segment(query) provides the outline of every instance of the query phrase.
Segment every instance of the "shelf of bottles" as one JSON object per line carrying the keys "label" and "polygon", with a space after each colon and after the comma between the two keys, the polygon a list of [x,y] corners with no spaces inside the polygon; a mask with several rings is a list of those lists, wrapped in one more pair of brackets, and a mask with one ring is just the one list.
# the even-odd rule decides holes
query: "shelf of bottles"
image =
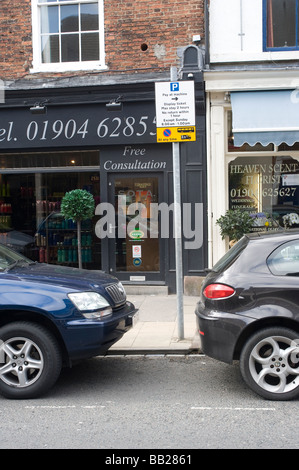
{"label": "shelf of bottles", "polygon": [[[36,235],[36,246],[39,247],[39,261],[57,264],[78,264],[78,249],[77,224],[71,220],[60,220],[53,222],[50,220],[47,227],[46,234],[44,235],[38,232]],[[91,220],[81,222],[81,241],[82,263],[92,263],[92,247]]]}
{"label": "shelf of bottles", "polygon": [[10,198],[10,186],[8,183],[2,182],[0,185],[0,228],[4,229],[8,229],[11,228],[11,223],[12,205],[8,198]]}
{"label": "shelf of bottles", "polygon": [[[47,201],[37,201],[37,207],[39,210],[39,214],[43,213],[48,215],[44,220],[35,236],[35,243],[39,250],[39,262],[44,262],[54,264],[78,265],[78,250],[77,223],[70,219],[65,219],[60,212],[60,201],[53,202]],[[86,220],[81,222],[81,242],[82,264],[92,263],[92,225],[91,220]]]}

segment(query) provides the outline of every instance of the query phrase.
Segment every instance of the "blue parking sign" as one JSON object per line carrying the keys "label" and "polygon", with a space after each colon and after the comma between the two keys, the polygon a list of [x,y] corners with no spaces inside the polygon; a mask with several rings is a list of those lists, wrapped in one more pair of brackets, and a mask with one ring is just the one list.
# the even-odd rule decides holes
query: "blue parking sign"
{"label": "blue parking sign", "polygon": [[170,83],[170,90],[173,91],[179,91],[179,82],[174,82]]}

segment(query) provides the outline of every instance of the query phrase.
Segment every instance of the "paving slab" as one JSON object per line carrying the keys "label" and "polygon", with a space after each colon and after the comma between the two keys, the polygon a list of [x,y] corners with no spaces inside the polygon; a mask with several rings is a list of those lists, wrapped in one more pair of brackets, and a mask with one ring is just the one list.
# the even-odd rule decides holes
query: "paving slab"
{"label": "paving slab", "polygon": [[157,353],[161,354],[178,353],[189,354],[195,352],[200,352],[199,336],[196,327],[195,307],[199,297],[191,296],[184,296],[183,300],[184,308],[183,314],[184,324],[184,337],[179,340],[177,301],[177,295],[154,295],[136,294],[134,295],[128,295],[128,300],[132,302],[138,309],[138,319],[131,330],[126,333],[121,340],[120,340],[110,348],[108,354],[144,354]]}

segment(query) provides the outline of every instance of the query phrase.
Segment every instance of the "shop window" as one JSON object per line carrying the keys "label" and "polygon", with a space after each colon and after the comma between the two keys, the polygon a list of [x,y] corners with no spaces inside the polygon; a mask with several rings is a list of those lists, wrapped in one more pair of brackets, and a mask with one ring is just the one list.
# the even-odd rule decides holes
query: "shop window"
{"label": "shop window", "polygon": [[33,4],[33,25],[34,71],[44,71],[77,70],[86,69],[104,66],[104,51],[103,0],[72,0],[71,2],[63,0],[32,0]]}
{"label": "shop window", "polygon": [[235,209],[239,208],[251,213],[255,221],[255,230],[264,230],[265,228],[292,227],[299,227],[299,162],[291,157],[285,156],[278,156],[268,157],[239,157],[229,163],[229,209]]}
{"label": "shop window", "polygon": [[[78,267],[78,251],[77,224],[72,220],[66,220],[60,212],[61,201],[65,193],[74,189],[85,189],[93,195],[95,200],[95,204],[99,204],[99,173],[89,172],[82,173],[59,173],[35,174],[33,203],[34,213],[32,219],[32,228],[36,226],[34,237],[34,247],[35,253],[30,255],[31,259],[35,256],[41,262],[46,262],[54,264],[60,264]],[[100,239],[95,236],[95,224],[96,222],[95,217],[92,219],[84,220],[81,225],[82,261],[83,267],[87,269],[101,269]],[[26,207],[26,187],[23,196],[21,191],[21,196]]]}
{"label": "shop window", "polygon": [[57,151],[55,152],[43,153],[36,152],[34,153],[0,154],[0,168],[5,169],[6,173],[10,169],[15,170],[19,168],[23,169],[27,168],[32,170],[35,168],[51,168],[68,167],[72,168],[77,167],[91,167],[89,166],[98,167],[99,165],[99,155],[97,151],[75,151],[63,152]]}
{"label": "shop window", "polygon": [[298,41],[298,0],[264,0],[264,50],[299,50]]}
{"label": "shop window", "polygon": [[[0,243],[6,244],[36,261],[78,267],[77,238],[77,226],[72,220],[65,220],[60,211],[61,201],[66,192],[76,189],[85,189],[93,195],[96,206],[100,201],[99,155],[97,151],[83,151],[81,152],[57,152],[19,155],[20,164],[29,164],[21,168],[17,165],[14,169],[10,166],[18,159],[16,155],[1,155],[0,159],[2,170],[0,177]],[[100,216],[94,216],[93,218],[82,222],[82,255],[83,267],[87,269],[101,269],[101,241],[95,234],[95,226]],[[69,168],[76,162],[76,168]],[[61,166],[68,161],[68,166]],[[58,164],[58,156],[60,156],[60,164]],[[92,162],[94,166],[87,167]]]}
{"label": "shop window", "polygon": [[299,142],[295,142],[292,146],[290,146],[285,143],[281,143],[278,147],[278,151],[290,151],[288,150],[297,151],[299,150]]}

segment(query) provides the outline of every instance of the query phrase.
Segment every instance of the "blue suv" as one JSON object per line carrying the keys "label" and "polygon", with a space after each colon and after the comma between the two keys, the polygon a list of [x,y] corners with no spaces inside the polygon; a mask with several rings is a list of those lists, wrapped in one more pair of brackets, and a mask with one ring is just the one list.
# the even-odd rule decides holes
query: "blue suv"
{"label": "blue suv", "polygon": [[133,304],[127,301],[125,291],[121,283],[115,278],[100,271],[90,271],[35,262],[0,244],[0,393],[7,398],[35,398],[46,392],[58,379],[62,366],[71,366],[75,361],[103,354],[131,328],[136,310]]}

